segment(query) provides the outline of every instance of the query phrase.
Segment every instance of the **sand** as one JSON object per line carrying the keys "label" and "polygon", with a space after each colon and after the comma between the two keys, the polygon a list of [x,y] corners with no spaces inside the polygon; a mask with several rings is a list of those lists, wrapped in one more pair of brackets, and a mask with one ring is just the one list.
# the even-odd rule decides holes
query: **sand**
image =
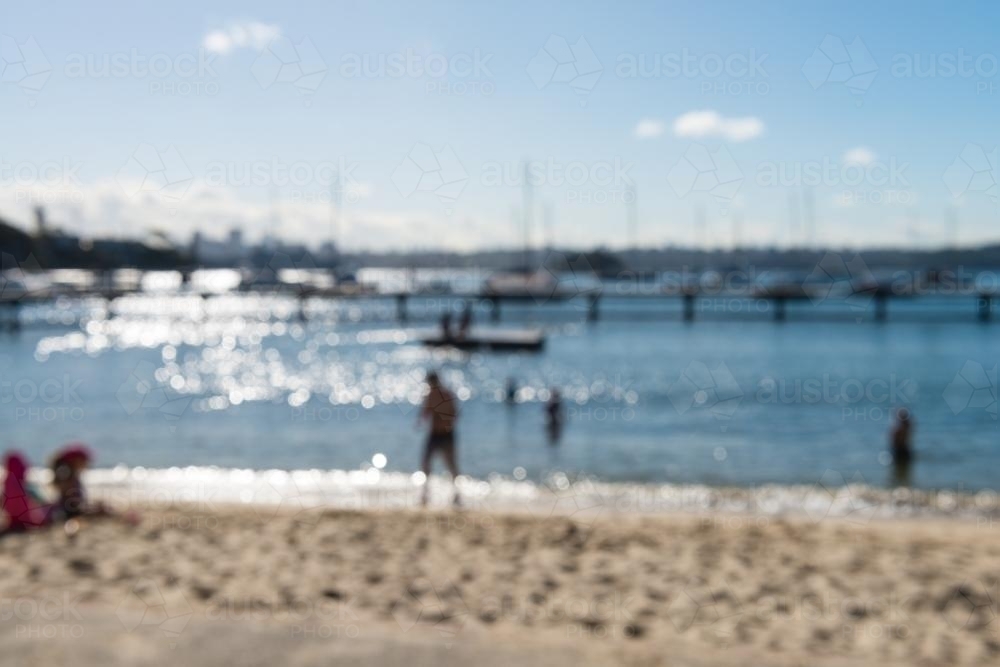
{"label": "sand", "polygon": [[87,520],[73,536],[58,528],[0,539],[0,662],[12,664],[251,664],[572,665],[585,664],[685,665],[1000,664],[1000,619],[997,614],[1000,549],[999,526],[972,521],[896,520],[864,523],[720,515],[602,516],[594,520],[450,511],[304,511],[193,506],[146,509],[138,526],[102,519]]}

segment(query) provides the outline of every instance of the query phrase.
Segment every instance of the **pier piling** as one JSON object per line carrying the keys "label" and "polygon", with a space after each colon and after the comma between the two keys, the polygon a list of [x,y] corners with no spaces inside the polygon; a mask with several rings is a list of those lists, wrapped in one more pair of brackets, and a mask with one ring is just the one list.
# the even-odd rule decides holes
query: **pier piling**
{"label": "pier piling", "polygon": [[685,292],[683,296],[683,318],[685,322],[693,322],[695,318],[695,295],[691,292]]}
{"label": "pier piling", "polygon": [[600,298],[598,294],[594,294],[589,297],[588,313],[587,318],[588,322],[597,322],[599,319],[599,310],[598,306]]}
{"label": "pier piling", "polygon": [[874,295],[875,307],[875,320],[878,322],[885,322],[887,318],[887,304],[888,300],[885,294],[878,292]]}
{"label": "pier piling", "polygon": [[978,318],[980,322],[986,323],[990,322],[992,315],[992,294],[983,293],[978,296],[977,305]]}
{"label": "pier piling", "polygon": [[407,294],[401,293],[396,296],[397,319],[401,322],[405,322],[408,320],[407,299]]}

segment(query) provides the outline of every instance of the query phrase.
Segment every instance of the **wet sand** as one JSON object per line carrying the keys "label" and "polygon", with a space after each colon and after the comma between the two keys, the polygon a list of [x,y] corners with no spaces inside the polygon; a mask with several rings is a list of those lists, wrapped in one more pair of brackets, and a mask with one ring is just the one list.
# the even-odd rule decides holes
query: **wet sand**
{"label": "wet sand", "polygon": [[1000,659],[999,596],[1000,526],[979,521],[896,520],[859,523],[719,515],[548,517],[448,511],[279,511],[269,508],[193,507],[146,509],[138,527],[107,519],[86,520],[74,536],[59,528],[0,539],[0,581],[3,591],[0,655],[19,664],[218,664],[331,664],[600,664],[788,664],[996,664]]}

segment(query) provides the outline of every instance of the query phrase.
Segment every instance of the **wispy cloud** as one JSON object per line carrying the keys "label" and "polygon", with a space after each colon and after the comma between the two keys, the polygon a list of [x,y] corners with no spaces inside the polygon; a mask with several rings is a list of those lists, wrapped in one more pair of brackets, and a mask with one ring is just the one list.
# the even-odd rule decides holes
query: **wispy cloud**
{"label": "wispy cloud", "polygon": [[210,31],[204,37],[202,43],[204,49],[210,52],[225,55],[237,49],[248,48],[260,50],[267,46],[272,40],[281,35],[281,29],[277,26],[254,21],[232,22],[227,27]]}
{"label": "wispy cloud", "polygon": [[870,149],[864,146],[860,146],[848,150],[843,156],[843,162],[847,164],[853,164],[863,166],[867,166],[876,160],[876,154]]}
{"label": "wispy cloud", "polygon": [[726,118],[711,110],[687,112],[674,121],[673,129],[676,136],[690,138],[712,138],[717,137],[736,142],[741,142],[753,139],[764,133],[764,123],[756,117]]}
{"label": "wispy cloud", "polygon": [[634,137],[642,139],[655,138],[661,136],[665,130],[664,122],[654,119],[641,119],[634,129]]}

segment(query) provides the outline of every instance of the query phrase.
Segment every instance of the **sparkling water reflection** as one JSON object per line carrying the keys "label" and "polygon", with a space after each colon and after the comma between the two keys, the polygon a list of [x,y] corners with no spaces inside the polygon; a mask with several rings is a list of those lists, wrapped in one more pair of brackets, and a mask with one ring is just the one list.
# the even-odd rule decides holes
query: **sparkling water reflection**
{"label": "sparkling water reflection", "polygon": [[[995,375],[1000,343],[993,327],[926,320],[886,323],[741,321],[684,323],[659,319],[612,319],[588,325],[572,306],[506,308],[503,326],[531,324],[547,330],[548,347],[540,354],[471,354],[423,348],[416,341],[419,329],[394,322],[394,305],[378,301],[308,302],[304,318],[299,300],[288,296],[229,294],[208,298],[164,294],[122,297],[109,307],[101,301],[65,302],[27,314],[41,321],[61,322],[66,313],[80,322],[69,327],[31,328],[5,338],[0,368],[6,381],[2,414],[9,443],[27,449],[37,462],[66,439],[83,438],[100,451],[100,463],[156,468],[183,465],[299,469],[356,469],[377,454],[386,457],[380,471],[409,473],[416,468],[423,437],[414,427],[426,369],[437,368],[461,401],[460,457],[463,470],[477,478],[521,472],[527,480],[539,480],[555,471],[619,482],[668,482],[718,485],[809,484],[831,469],[877,486],[893,483],[884,448],[892,410],[903,405],[916,414],[918,459],[910,481],[915,487],[996,488],[991,470],[999,463]],[[542,406],[554,386],[560,389],[567,405],[567,426],[561,445],[549,448],[544,435]],[[988,386],[964,407],[946,399],[964,366],[982,367]],[[69,389],[55,397],[35,391],[50,379]],[[515,406],[504,404],[508,378],[517,381]],[[440,299],[425,307],[460,307],[456,300]],[[626,306],[655,311],[659,304]]]}

